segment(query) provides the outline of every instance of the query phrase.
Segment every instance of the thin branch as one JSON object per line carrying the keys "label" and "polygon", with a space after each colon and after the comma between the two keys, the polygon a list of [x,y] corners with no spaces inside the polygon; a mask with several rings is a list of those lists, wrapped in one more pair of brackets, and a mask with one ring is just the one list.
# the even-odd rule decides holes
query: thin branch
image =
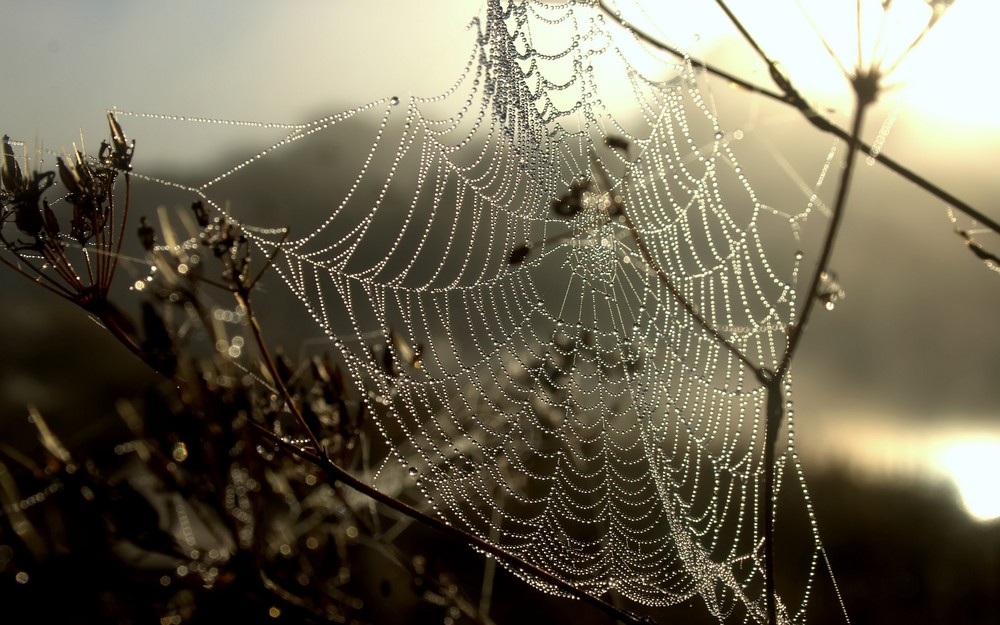
{"label": "thin branch", "polygon": [[772,99],[790,104],[787,95],[754,84],[726,71],[697,59],[658,39],[625,20],[621,15],[611,9],[604,0],[599,0],[599,6],[603,13],[632,33],[638,38],[652,46],[682,59],[686,59],[696,68],[704,70],[711,74],[725,79],[745,90],[765,96]]}
{"label": "thin branch", "polygon": [[[776,372],[765,383],[767,395],[764,457],[767,463],[764,474],[763,496],[764,504],[764,565],[765,605],[768,625],[777,625],[777,592],[775,582],[775,495],[774,490],[778,434],[785,417],[783,399],[782,386],[807,322],[818,300],[818,290],[832,254],[842,217],[858,151],[851,148],[842,174],[835,203],[820,257],[810,285],[802,312],[789,332],[789,337],[781,363]],[[866,109],[871,102],[858,99],[852,127],[852,136],[857,142]]]}
{"label": "thin branch", "polygon": [[[833,211],[821,252],[800,316],[790,330],[782,360],[775,372],[756,366],[732,344],[719,335],[718,331],[698,313],[661,270],[642,240],[623,207],[613,198],[616,207],[623,217],[647,264],[654,269],[661,281],[684,307],[692,318],[753,371],[764,385],[767,393],[764,458],[766,462],[762,497],[764,506],[764,596],[767,624],[774,625],[778,622],[775,574],[775,495],[777,440],[784,418],[783,382],[817,300],[818,292],[834,248],[859,150],[873,151],[859,140],[866,109],[876,97],[879,76],[875,70],[867,74],[858,74],[851,79],[857,101],[851,131],[847,133],[818,114],[797,91],[790,81],[767,55],[723,0],[715,1],[768,67],[771,77],[782,91],[783,95],[755,88],[756,92],[799,109],[812,124],[847,141],[850,148],[842,174]],[[956,198],[937,189],[923,178],[877,154],[878,161],[893,164],[891,168],[949,203]],[[602,0],[599,4],[602,10],[623,26],[632,30],[642,39],[674,54],[678,52],[630,26],[621,18],[610,11]],[[969,207],[965,206],[959,209],[1000,232],[1000,227]],[[698,65],[713,74],[732,80],[732,76],[698,61]]]}
{"label": "thin branch", "polygon": [[[777,625],[777,593],[775,575],[775,494],[774,489],[778,434],[784,420],[782,385],[807,324],[818,298],[820,285],[827,272],[841,222],[860,144],[860,136],[867,107],[873,103],[877,95],[879,74],[877,68],[864,73],[860,66],[851,81],[855,94],[855,109],[850,133],[847,138],[849,150],[839,184],[833,210],[818,262],[806,294],[802,312],[790,330],[782,361],[773,376],[767,382],[767,407],[764,457],[767,463],[764,476],[764,557],[765,607],[768,625]],[[772,78],[787,95],[794,96],[792,104],[804,111],[812,110],[774,63],[763,51],[723,0],[715,0],[769,68]]]}
{"label": "thin branch", "polygon": [[[110,289],[118,264],[122,247],[124,241],[129,208],[131,200],[131,183],[129,174],[125,171],[125,203],[122,211],[118,239],[113,255],[114,260],[111,264],[102,283],[102,291],[106,296]],[[112,207],[114,201],[113,194],[109,194]]]}
{"label": "thin branch", "polygon": [[[766,54],[742,23],[729,8],[724,0],[716,0],[716,3],[719,7],[727,16],[747,42],[767,64],[769,69],[773,71],[775,64]],[[778,86],[784,88],[781,84]]]}
{"label": "thin branch", "polygon": [[[2,255],[0,255],[0,262],[32,282],[43,287],[65,299],[72,301],[76,293],[30,263],[16,264],[10,261]],[[29,269],[37,275],[34,277],[25,270]],[[2,244],[10,248],[10,245],[4,240]]]}
{"label": "thin branch", "polygon": [[694,321],[758,377],[762,375],[762,368],[754,362],[728,339],[722,335],[718,329],[702,316],[661,268],[640,236],[637,229],[629,216],[622,207],[621,214],[630,233],[646,263],[654,272],[659,280]]}
{"label": "thin branch", "polygon": [[733,343],[721,334],[719,330],[701,314],[674,283],[661,267],[640,235],[638,230],[625,208],[621,198],[614,194],[611,180],[606,171],[598,165],[596,157],[591,154],[597,173],[601,178],[601,182],[607,190],[611,207],[610,214],[615,215],[620,215],[631,236],[639,250],[647,266],[654,272],[658,279],[666,288],[692,319],[760,379],[766,376],[762,366],[755,363]]}
{"label": "thin branch", "polygon": [[[841,221],[843,216],[845,204],[858,153],[858,149],[850,149],[843,169],[835,202],[820,256],[810,284],[805,294],[805,302],[799,317],[791,330],[782,361],[777,371],[776,377],[781,378],[787,373],[792,359],[800,343],[804,328],[818,300],[819,288],[830,261]],[[859,99],[856,105],[850,138],[852,148],[856,148],[867,106],[872,102]]]}
{"label": "thin branch", "polygon": [[316,433],[308,424],[295,402],[276,366],[264,341],[262,330],[251,307],[249,294],[237,289],[234,293],[238,303],[243,307],[256,344],[267,369],[288,408],[305,432],[314,448],[319,452],[325,453]]}
{"label": "thin branch", "polygon": [[501,549],[477,536],[424,513],[358,479],[326,457],[311,453],[296,446],[259,425],[248,421],[250,425],[262,436],[283,449],[314,465],[336,481],[341,483],[387,507],[403,514],[426,526],[442,532],[511,565],[522,572],[535,577],[582,601],[591,605],[615,618],[640,625],[654,622],[647,617],[641,617],[623,610],[568,583],[545,570]]}
{"label": "thin branch", "polygon": [[[835,136],[845,141],[850,141],[850,133],[838,126],[818,112],[797,92],[774,64],[768,65],[772,77],[781,86],[783,93],[777,92],[755,85],[713,65],[691,57],[637,28],[625,20],[608,6],[605,0],[600,0],[598,5],[604,14],[648,44],[675,56],[688,59],[694,67],[702,69],[710,74],[724,79],[749,91],[795,108],[800,111],[807,121],[821,131]],[[969,204],[888,156],[882,151],[874,152],[871,145],[857,140],[856,148],[869,154],[876,161],[890,170],[1000,235],[1000,222],[989,217]]]}
{"label": "thin branch", "polygon": [[781,391],[782,377],[774,376],[766,383],[766,407],[765,442],[764,456],[767,461],[764,471],[763,497],[764,503],[764,583],[765,607],[768,625],[777,625],[777,594],[775,576],[775,492],[774,487],[776,475],[775,465],[778,434],[784,418],[783,400]]}

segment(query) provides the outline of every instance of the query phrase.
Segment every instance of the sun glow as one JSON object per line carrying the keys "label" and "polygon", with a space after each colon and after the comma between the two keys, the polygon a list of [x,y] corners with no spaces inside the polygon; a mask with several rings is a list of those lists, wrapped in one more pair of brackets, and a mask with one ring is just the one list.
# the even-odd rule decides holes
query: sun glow
{"label": "sun glow", "polygon": [[[851,74],[857,66],[867,70],[872,64],[891,72],[884,82],[893,101],[907,111],[963,125],[994,128],[1000,124],[991,103],[1000,97],[1000,86],[983,74],[983,62],[995,56],[1000,46],[994,31],[1000,19],[1000,4],[991,0],[965,0],[953,3],[927,0],[861,0],[861,20],[854,2],[830,2],[826,0],[774,0],[765,12],[749,0],[730,0],[729,6],[770,57],[778,61],[799,90],[816,105],[840,108],[851,105],[850,88],[840,67]],[[712,3],[702,4],[696,21],[678,23],[676,6],[671,2],[645,9],[646,21],[636,20],[654,34],[669,33],[670,40],[697,57],[705,56],[740,75],[773,87],[762,66],[730,23]]]}
{"label": "sun glow", "polygon": [[966,511],[975,519],[984,522],[1000,518],[1000,458],[1000,440],[990,439],[966,439],[944,447],[939,453],[937,459],[938,463],[955,483]]}

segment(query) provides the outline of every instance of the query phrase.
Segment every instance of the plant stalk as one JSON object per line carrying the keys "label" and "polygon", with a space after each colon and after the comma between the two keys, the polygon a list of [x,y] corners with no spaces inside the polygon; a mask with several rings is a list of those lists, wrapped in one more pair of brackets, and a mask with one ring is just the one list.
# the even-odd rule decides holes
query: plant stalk
{"label": "plant stalk", "polygon": [[255,423],[247,421],[259,434],[274,444],[319,468],[335,481],[341,483],[387,507],[407,516],[431,528],[442,532],[461,541],[551,585],[568,594],[604,612],[614,618],[639,625],[653,623],[648,619],[625,611],[564,581],[545,570],[522,559],[472,534],[426,514],[356,478],[327,457],[311,453],[296,446]]}
{"label": "plant stalk", "polygon": [[[605,15],[634,34],[639,39],[658,49],[680,58],[688,59],[693,66],[732,83],[743,89],[789,106],[799,110],[807,121],[819,130],[832,135],[844,141],[851,141],[851,133],[838,126],[814,109],[783,77],[778,81],[782,89],[781,93],[754,84],[704,61],[692,57],[644,32],[622,18],[608,6],[605,0],[600,0],[598,6]],[[1000,234],[1000,223],[954,195],[880,151],[873,153],[873,145],[857,140],[853,144],[857,150],[865,152],[886,168],[996,233]],[[782,76],[772,61],[764,55],[763,60],[767,63],[772,77]]]}
{"label": "plant stalk", "polygon": [[768,625],[777,625],[777,593],[775,579],[775,514],[776,496],[775,489],[778,434],[783,424],[785,414],[782,387],[793,357],[800,343],[805,327],[819,299],[818,289],[830,261],[843,215],[847,197],[858,153],[856,146],[861,131],[866,110],[872,102],[858,97],[852,124],[850,148],[842,173],[832,214],[820,256],[809,287],[801,314],[791,329],[782,360],[777,371],[766,380],[767,399],[764,456],[767,463],[764,474],[764,563],[765,605]]}
{"label": "plant stalk", "polygon": [[775,378],[783,379],[789,368],[793,357],[800,343],[803,332],[818,299],[818,291],[832,255],[840,225],[842,221],[846,201],[858,154],[857,146],[867,108],[872,102],[858,97],[849,138],[849,149],[844,167],[842,171],[834,206],[819,259],[807,292],[804,305],[799,317],[791,330],[782,360],[776,373]]}

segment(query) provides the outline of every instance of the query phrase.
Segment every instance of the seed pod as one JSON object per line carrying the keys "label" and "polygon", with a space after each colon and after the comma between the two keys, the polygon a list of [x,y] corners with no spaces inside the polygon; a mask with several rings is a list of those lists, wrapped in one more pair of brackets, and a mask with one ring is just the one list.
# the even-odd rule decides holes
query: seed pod
{"label": "seed pod", "polygon": [[14,209],[16,226],[24,233],[33,237],[38,237],[44,225],[42,215],[36,202],[25,200],[16,203]]}
{"label": "seed pod", "polygon": [[51,209],[47,200],[43,200],[43,211],[45,223],[45,228],[50,235],[57,236],[60,231],[59,223],[54,213]]}
{"label": "seed pod", "polygon": [[81,191],[78,178],[75,169],[68,166],[61,156],[56,158],[60,180],[70,195],[79,195]]}
{"label": "seed pod", "polygon": [[20,189],[23,185],[23,177],[7,135],[4,135],[2,139],[3,147],[2,176],[1,176],[4,187],[11,192]]}
{"label": "seed pod", "polygon": [[115,113],[108,111],[107,116],[112,137],[112,140],[117,151],[120,148],[126,148],[127,144],[125,135],[113,114]]}
{"label": "seed pod", "polygon": [[[111,143],[112,154],[108,157],[104,157],[102,153],[100,157],[103,162],[109,162],[116,169],[126,171],[131,170],[131,160],[134,152],[135,142],[129,143],[121,127],[114,116],[114,112],[108,112],[107,117],[111,133],[112,145]],[[103,145],[101,152],[103,153],[106,148]]]}

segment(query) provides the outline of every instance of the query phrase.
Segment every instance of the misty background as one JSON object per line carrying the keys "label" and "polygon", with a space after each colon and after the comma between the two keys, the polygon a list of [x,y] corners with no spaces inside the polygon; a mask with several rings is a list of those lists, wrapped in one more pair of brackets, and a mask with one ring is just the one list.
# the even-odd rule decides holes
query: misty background
{"label": "misty background", "polygon": [[[947,615],[959,600],[983,607],[984,620],[999,614],[996,577],[960,580],[961,568],[999,566],[998,521],[974,521],[963,511],[955,477],[939,459],[949,446],[971,441],[1000,445],[1000,333],[1000,274],[986,268],[961,242],[942,203],[876,164],[858,169],[832,265],[847,295],[832,312],[817,311],[794,367],[796,440],[814,494],[820,525],[850,613],[883,583],[884,603],[942,597],[933,609]],[[230,4],[196,3],[6,3],[1,9],[0,59],[5,59],[0,130],[34,149],[61,151],[82,138],[92,151],[106,134],[104,112],[111,107],[148,114],[283,123],[305,122],[389,96],[436,95],[449,86],[465,66],[476,34],[466,27],[481,9],[476,1],[432,2],[315,2]],[[1000,56],[991,28],[998,10],[985,1],[957,3],[902,68],[895,87],[870,115],[864,138],[872,140],[890,117],[894,119],[882,151],[996,219],[1000,180],[994,173],[1000,142],[997,87],[985,65]],[[0,332],[7,358],[0,365],[1,437],[27,445],[32,434],[17,423],[27,402],[55,415],[70,441],[99,436],[100,425],[79,417],[133,386],[133,361],[72,308],[8,271],[0,274],[7,319]],[[121,117],[126,134],[136,141],[136,171],[189,184],[200,184],[287,134],[275,129]],[[329,182],[322,172],[334,170],[343,153],[371,141],[372,128],[361,124],[334,143],[318,139],[264,160],[222,199],[262,218],[285,217],[300,233],[317,220]],[[766,190],[768,176],[789,180],[774,155],[781,155],[810,185],[834,140],[803,121],[797,112],[741,95],[726,103],[720,86],[720,121],[725,129],[744,128],[748,140],[736,149],[749,170],[769,170],[753,187]],[[792,4],[763,16],[748,1],[731,4],[793,78],[843,126],[850,112],[844,84]],[[768,77],[717,10],[664,5],[653,17],[672,38],[698,56],[765,85]],[[266,279],[262,323],[271,339],[292,353],[324,337],[279,279]],[[141,184],[133,215],[153,215],[157,205],[184,206],[193,197]],[[79,374],[96,360],[112,372],[103,383]],[[976,239],[994,253],[1000,252],[1000,237],[983,234]],[[857,546],[865,540],[891,544],[884,553]],[[996,479],[998,468],[983,463],[979,476]],[[316,177],[289,179],[290,172],[316,171]],[[768,202],[804,203],[793,195]]]}

